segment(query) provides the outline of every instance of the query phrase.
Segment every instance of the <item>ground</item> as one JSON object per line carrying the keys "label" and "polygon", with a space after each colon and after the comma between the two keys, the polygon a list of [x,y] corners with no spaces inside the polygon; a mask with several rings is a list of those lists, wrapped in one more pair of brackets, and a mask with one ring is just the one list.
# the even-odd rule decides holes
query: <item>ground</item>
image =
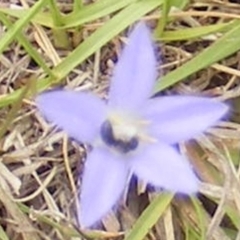
{"label": "ground", "polygon": [[[95,239],[104,238],[133,240],[142,239],[170,240],[195,239],[233,239],[240,240],[240,204],[239,159],[240,143],[239,139],[240,121],[239,92],[240,6],[239,1],[168,1],[164,8],[162,1],[148,0],[137,1],[129,0],[114,1],[106,0],[84,2],[58,1],[43,1],[13,0],[0,2],[0,49],[2,54],[0,60],[0,124],[1,149],[0,162],[0,239]],[[78,226],[76,215],[76,197],[81,188],[81,178],[88,147],[71,139],[64,133],[46,121],[35,106],[35,98],[41,91],[62,87],[71,89],[92,91],[102,98],[107,98],[108,88],[113,68],[123,47],[127,40],[127,35],[133,24],[140,19],[146,21],[154,33],[159,64],[158,69],[160,82],[156,82],[156,95],[188,94],[212,97],[229,104],[231,112],[227,117],[200,137],[179,145],[180,151],[188,157],[202,182],[198,196],[189,197],[178,195],[174,196],[165,192],[157,193],[143,183],[133,179],[128,192],[112,211],[99,225],[97,231],[83,230]],[[162,8],[166,10],[166,15],[159,15]],[[172,7],[167,15],[168,3]]]}

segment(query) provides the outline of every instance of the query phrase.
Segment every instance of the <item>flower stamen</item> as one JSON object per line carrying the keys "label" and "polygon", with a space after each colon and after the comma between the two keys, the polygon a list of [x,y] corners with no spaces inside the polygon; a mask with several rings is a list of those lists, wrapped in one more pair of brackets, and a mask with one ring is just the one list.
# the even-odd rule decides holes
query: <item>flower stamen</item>
{"label": "flower stamen", "polygon": [[110,121],[109,120],[105,120],[101,126],[100,130],[100,134],[103,141],[107,146],[112,147],[113,147],[122,153],[127,153],[134,150],[138,147],[139,143],[139,140],[137,136],[133,136],[129,138],[126,134],[126,138],[124,140],[124,137],[119,138],[119,136],[116,136],[114,132],[114,129]]}

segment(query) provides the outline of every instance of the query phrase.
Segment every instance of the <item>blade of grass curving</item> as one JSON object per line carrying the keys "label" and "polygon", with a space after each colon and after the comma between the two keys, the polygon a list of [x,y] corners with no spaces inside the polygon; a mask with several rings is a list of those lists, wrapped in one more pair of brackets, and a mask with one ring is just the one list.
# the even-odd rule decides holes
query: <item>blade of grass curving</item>
{"label": "blade of grass curving", "polygon": [[76,11],[68,15],[64,18],[64,26],[61,28],[65,28],[76,27],[83,24],[97,19],[100,18],[117,11],[137,1],[135,0],[123,0],[115,1],[109,0],[105,0],[103,1],[99,1],[89,5],[85,6],[83,6],[77,13]]}
{"label": "blade of grass curving", "polygon": [[[79,11],[75,11],[65,16],[62,20],[65,25],[60,28],[76,27],[87,22],[95,20],[99,18],[120,10],[125,7],[132,3],[136,2],[136,0],[121,0],[117,1],[107,0],[102,1],[98,1],[94,3],[90,4],[86,6],[82,6]],[[54,20],[49,12],[39,12],[32,20],[33,22],[41,25],[47,27],[52,28],[61,27],[54,24]],[[0,12],[7,14],[14,17],[21,18],[26,15],[28,10],[22,9],[16,9],[0,8]]]}
{"label": "blade of grass curving", "polygon": [[[16,37],[19,42],[24,48],[26,51],[32,58],[45,72],[47,74],[50,76],[52,76],[52,72],[51,71],[45,63],[45,62],[38,52],[33,48],[31,44],[25,36],[20,32],[16,35]],[[9,28],[13,25],[12,24],[8,18],[2,13],[0,11],[0,18],[1,20],[7,28]]]}
{"label": "blade of grass curving", "polygon": [[[115,36],[131,24],[149,12],[153,10],[163,2],[160,0],[150,0],[146,1],[140,1],[133,4],[127,7],[117,14],[110,20],[97,30],[81,44],[66,58],[58,65],[51,71],[56,78],[51,78],[39,79],[37,82],[37,88],[38,92],[42,91],[46,89],[51,85],[56,84],[64,78],[71,71],[78,65],[80,64],[109,41]],[[20,89],[0,99],[0,107],[10,104],[16,100],[22,90]]]}
{"label": "blade of grass curving", "polygon": [[140,1],[132,4],[124,9],[101,27],[90,36],[71,53],[70,53],[68,57],[61,62],[53,71],[57,73],[61,78],[65,76],[74,68],[81,63],[99,49],[105,44],[122,31],[137,20],[142,16],[151,11],[161,4],[162,0],[150,0],[146,1]]}
{"label": "blade of grass curving", "polygon": [[239,20],[237,25],[227,32],[218,40],[210,46],[204,50],[195,57],[180,67],[173,71],[168,74],[161,79],[161,81],[158,81],[155,87],[155,93],[156,93],[182,80],[192,74],[210,65],[227,57],[236,52],[240,49],[240,43],[239,45],[240,37],[240,24]]}
{"label": "blade of grass curving", "polygon": [[165,193],[156,197],[144,211],[140,217],[137,220],[132,229],[127,235],[124,240],[140,240],[144,239],[144,238],[155,224],[164,212],[171,202],[173,198],[173,194],[165,194]]}
{"label": "blade of grass curving", "polygon": [[1,38],[0,45],[0,55],[8,45],[15,39],[17,34],[21,31],[26,24],[29,23],[36,13],[39,12],[42,7],[45,6],[48,0],[40,0],[35,4],[27,11],[26,15],[19,19]]}
{"label": "blade of grass curving", "polygon": [[164,31],[162,35],[159,37],[154,38],[161,41],[179,41],[202,37],[210,34],[222,32],[227,31],[238,24],[240,23],[236,21],[231,21],[233,22],[215,24],[207,26],[203,26],[191,28],[182,29],[173,31]]}
{"label": "blade of grass curving", "polygon": [[[50,13],[51,12],[39,12],[30,20],[34,23],[36,23],[43,26],[51,28],[57,27],[54,25],[54,21]],[[25,16],[28,12],[30,10],[26,9],[19,9],[1,8],[0,6],[0,12],[1,12],[10,16],[13,17],[20,19]]]}

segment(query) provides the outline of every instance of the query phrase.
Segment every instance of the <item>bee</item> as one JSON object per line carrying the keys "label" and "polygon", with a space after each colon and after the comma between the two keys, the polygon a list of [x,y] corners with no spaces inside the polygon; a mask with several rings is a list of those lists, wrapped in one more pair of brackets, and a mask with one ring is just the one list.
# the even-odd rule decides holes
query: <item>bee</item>
{"label": "bee", "polygon": [[112,147],[123,153],[127,153],[134,150],[138,147],[139,143],[139,140],[137,136],[128,136],[128,134],[127,133],[124,137],[124,134],[116,134],[117,131],[114,131],[114,127],[110,121],[108,120],[106,120],[101,126],[100,134],[103,141],[107,146]]}

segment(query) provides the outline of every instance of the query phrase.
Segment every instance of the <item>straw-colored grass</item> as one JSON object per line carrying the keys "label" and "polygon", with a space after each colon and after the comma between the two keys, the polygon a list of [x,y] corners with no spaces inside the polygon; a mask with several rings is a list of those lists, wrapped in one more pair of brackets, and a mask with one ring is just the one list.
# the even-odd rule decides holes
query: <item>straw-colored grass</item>
{"label": "straw-colored grass", "polygon": [[[240,4],[229,1],[202,1],[118,0],[79,1],[23,0],[15,1],[11,0],[0,3],[0,86],[0,145],[0,240],[32,240],[101,239],[117,239],[136,240],[145,239],[168,240],[211,240],[240,240],[240,123],[239,53],[240,45]],[[81,189],[81,177],[87,152],[85,146],[68,138],[64,132],[58,131],[41,116],[35,106],[34,97],[42,91],[56,87],[93,91],[102,98],[106,97],[112,70],[126,40],[127,28],[140,19],[144,20],[155,30],[156,49],[159,53],[159,76],[164,80],[156,83],[155,93],[162,89],[162,94],[189,94],[209,96],[229,103],[231,110],[230,116],[202,136],[187,143],[180,143],[181,152],[188,156],[202,182],[198,197],[189,198],[150,191],[145,184],[134,179],[125,196],[112,211],[102,221],[98,230],[81,230],[76,219],[77,194]]]}

